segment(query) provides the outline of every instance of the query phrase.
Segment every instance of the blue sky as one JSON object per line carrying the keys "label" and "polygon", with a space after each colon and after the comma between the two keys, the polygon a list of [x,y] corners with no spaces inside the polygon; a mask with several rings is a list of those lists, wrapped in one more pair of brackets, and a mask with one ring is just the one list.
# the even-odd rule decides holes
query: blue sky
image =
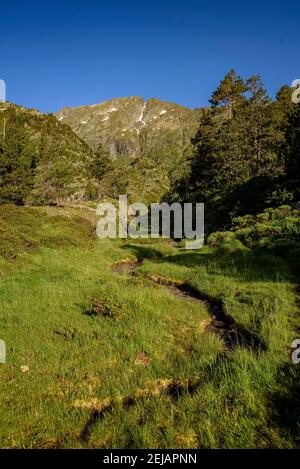
{"label": "blue sky", "polygon": [[67,105],[93,104],[115,97],[137,95],[147,98],[154,97],[179,103],[193,108],[206,105],[211,94],[229,68],[234,68],[243,76],[260,73],[271,97],[283,83],[290,84],[294,78],[300,78],[299,52],[300,48],[300,4],[299,0],[205,1],[183,0],[121,1],[71,0],[8,0],[0,5],[1,31],[0,77],[7,83],[7,99],[18,104],[39,109],[44,112],[53,112]]}

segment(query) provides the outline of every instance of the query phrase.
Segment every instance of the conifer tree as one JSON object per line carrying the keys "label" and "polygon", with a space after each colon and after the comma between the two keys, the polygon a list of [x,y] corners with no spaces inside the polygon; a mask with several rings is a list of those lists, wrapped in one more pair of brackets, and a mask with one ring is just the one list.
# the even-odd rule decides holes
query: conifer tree
{"label": "conifer tree", "polygon": [[252,76],[245,82],[231,70],[221,82],[211,99],[213,107],[204,112],[196,135],[193,141],[194,151],[189,160],[189,172],[182,182],[175,182],[177,193],[179,188],[184,188],[186,199],[188,190],[190,198],[210,203],[221,199],[237,187],[253,177],[265,175],[276,175],[282,173],[282,165],[279,160],[280,147],[282,143],[282,135],[278,129],[278,124],[274,116],[274,105],[268,97],[259,76]]}
{"label": "conifer tree", "polygon": [[292,110],[289,115],[285,136],[285,166],[287,174],[290,178],[296,180],[300,181],[300,104],[295,104]]}
{"label": "conifer tree", "polygon": [[6,111],[6,128],[5,135],[2,135],[0,143],[0,203],[13,202],[17,204],[23,204],[27,195],[32,187],[33,177],[33,162],[35,151],[34,142],[31,141],[23,119],[21,115],[11,110]]}
{"label": "conifer tree", "polygon": [[99,144],[96,149],[90,163],[90,172],[93,177],[98,181],[100,181],[103,177],[111,168],[111,160],[109,154],[104,149],[102,145],[103,144]]}
{"label": "conifer tree", "polygon": [[224,106],[227,110],[229,116],[232,117],[233,111],[234,106],[242,101],[244,93],[247,91],[247,87],[242,78],[232,69],[227,73],[217,89],[213,93],[210,102],[213,106]]}

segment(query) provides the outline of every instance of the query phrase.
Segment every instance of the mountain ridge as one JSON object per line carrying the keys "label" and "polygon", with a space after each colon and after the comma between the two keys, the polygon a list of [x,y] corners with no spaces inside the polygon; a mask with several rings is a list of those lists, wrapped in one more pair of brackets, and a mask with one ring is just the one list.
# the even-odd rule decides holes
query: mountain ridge
{"label": "mountain ridge", "polygon": [[98,104],[70,108],[65,107],[55,114],[60,123],[64,123],[94,151],[100,144],[110,156],[114,165],[101,182],[101,197],[115,197],[121,193],[125,193],[134,200],[157,201],[169,190],[171,180],[175,172],[179,170],[191,150],[191,140],[198,128],[202,109],[191,109],[187,107],[154,98],[147,99],[137,96],[110,99]]}
{"label": "mountain ridge", "polygon": [[[55,115],[59,121],[66,124],[93,149],[100,143],[105,146],[113,159],[121,155],[136,156],[148,152],[152,146],[147,140],[157,140],[156,134],[161,134],[171,130],[180,133],[184,128],[185,133],[189,134],[188,126],[196,127],[200,110],[193,110],[187,107],[154,98],[145,99],[138,96],[114,98],[106,101],[91,105],[83,105],[76,107],[70,107],[66,106],[59,111]],[[183,139],[182,146],[190,140],[190,134],[187,139]],[[150,131],[150,137],[146,137]]]}
{"label": "mountain ridge", "polygon": [[[202,109],[192,110],[183,106],[153,98],[146,100],[141,97],[133,96],[128,98],[116,98],[94,105],[81,106],[73,108],[65,107],[57,114],[44,114],[34,109],[30,109],[10,103],[6,103],[0,117],[0,144],[3,148],[2,165],[8,168],[11,158],[15,159],[16,171],[15,176],[8,175],[12,194],[18,180],[18,168],[22,168],[22,163],[14,154],[15,139],[25,141],[21,151],[26,153],[28,183],[21,202],[32,203],[59,203],[65,200],[116,198],[120,194],[127,194],[131,200],[158,201],[168,192],[173,175],[179,171],[191,149],[191,139],[196,132]],[[96,157],[94,152],[100,144],[110,156],[112,165],[98,182],[90,171],[90,163]],[[11,196],[4,184],[2,197],[4,201]]]}

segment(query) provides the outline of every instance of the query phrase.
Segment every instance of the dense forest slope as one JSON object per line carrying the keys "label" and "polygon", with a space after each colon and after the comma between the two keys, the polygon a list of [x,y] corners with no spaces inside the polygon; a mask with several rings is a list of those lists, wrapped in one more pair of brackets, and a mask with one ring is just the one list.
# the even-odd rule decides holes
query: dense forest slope
{"label": "dense forest slope", "polygon": [[57,203],[63,200],[81,199],[88,196],[88,189],[92,179],[88,169],[92,156],[92,152],[86,144],[79,137],[75,135],[69,127],[58,122],[54,115],[43,115],[34,110],[26,109],[9,103],[1,104],[0,121],[0,203],[9,202],[14,202],[18,204],[27,203]]}

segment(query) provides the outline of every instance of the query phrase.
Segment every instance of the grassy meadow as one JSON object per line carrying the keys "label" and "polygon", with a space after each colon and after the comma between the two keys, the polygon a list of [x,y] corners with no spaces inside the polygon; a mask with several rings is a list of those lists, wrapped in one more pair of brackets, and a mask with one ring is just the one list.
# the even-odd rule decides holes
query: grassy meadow
{"label": "grassy meadow", "polygon": [[[289,448],[300,446],[299,408],[300,368],[291,363],[291,343],[296,336],[297,316],[296,275],[288,258],[252,252],[224,253],[208,247],[198,251],[186,251],[180,246],[166,240],[96,240],[93,212],[67,208],[34,208],[2,206],[0,216],[0,338],[6,341],[8,363],[0,365],[0,447],[5,448]],[[240,326],[257,338],[256,347],[242,341],[229,349],[220,331],[213,327],[213,311],[208,302],[175,293],[160,281],[183,282],[193,289],[221,302],[225,312]],[[118,272],[113,266],[138,259],[145,259],[133,272],[129,269]]]}

